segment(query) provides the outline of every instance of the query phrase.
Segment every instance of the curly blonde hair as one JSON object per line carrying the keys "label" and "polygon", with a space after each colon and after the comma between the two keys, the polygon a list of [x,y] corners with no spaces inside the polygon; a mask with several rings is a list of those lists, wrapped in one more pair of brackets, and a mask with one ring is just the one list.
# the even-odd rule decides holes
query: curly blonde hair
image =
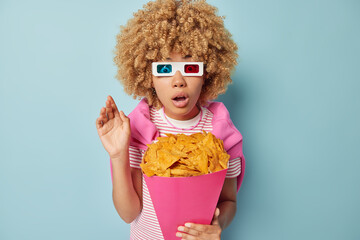
{"label": "curly blonde hair", "polygon": [[215,99],[226,91],[227,87],[232,81],[230,76],[237,63],[237,46],[228,30],[224,28],[223,17],[217,15],[217,8],[208,4],[205,0],[155,0],[144,5],[144,8],[135,13],[125,26],[121,26],[120,32],[116,37],[117,43],[114,51],[115,55],[114,61],[118,68],[116,77],[123,85],[126,93],[133,95],[134,99],[146,97],[149,105],[159,108],[163,106],[152,89],[152,77],[151,62],[164,61],[169,57],[171,52],[178,52],[184,56],[189,55],[196,61],[204,62],[205,80],[199,100],[200,105],[206,105],[207,101]]}

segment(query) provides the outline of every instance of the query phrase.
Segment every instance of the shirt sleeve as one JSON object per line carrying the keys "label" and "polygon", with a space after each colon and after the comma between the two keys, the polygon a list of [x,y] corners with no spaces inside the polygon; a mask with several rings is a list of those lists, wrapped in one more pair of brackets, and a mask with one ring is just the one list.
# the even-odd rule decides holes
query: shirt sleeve
{"label": "shirt sleeve", "polygon": [[239,157],[229,160],[229,164],[226,176],[226,178],[234,178],[239,176],[241,172],[241,159],[242,158]]}
{"label": "shirt sleeve", "polygon": [[140,165],[142,161],[143,151],[135,147],[131,146],[129,146],[129,155],[130,167],[136,168],[140,168]]}

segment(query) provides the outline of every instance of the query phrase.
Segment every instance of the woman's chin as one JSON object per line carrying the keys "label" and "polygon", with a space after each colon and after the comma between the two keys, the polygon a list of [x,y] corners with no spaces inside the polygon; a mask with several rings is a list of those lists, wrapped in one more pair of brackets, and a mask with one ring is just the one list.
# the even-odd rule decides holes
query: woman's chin
{"label": "woman's chin", "polygon": [[167,116],[174,119],[179,120],[187,120],[191,119],[196,116],[199,112],[200,110],[197,108],[196,103],[193,107],[189,106],[192,105],[187,100],[185,105],[184,103],[178,104],[180,103],[175,104],[173,103],[171,107],[167,108],[168,107],[164,106],[164,110],[166,115]]}

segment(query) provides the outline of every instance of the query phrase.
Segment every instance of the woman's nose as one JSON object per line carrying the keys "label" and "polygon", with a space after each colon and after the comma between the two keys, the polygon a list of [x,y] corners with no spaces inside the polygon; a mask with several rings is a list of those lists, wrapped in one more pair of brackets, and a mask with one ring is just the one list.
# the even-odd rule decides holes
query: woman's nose
{"label": "woman's nose", "polygon": [[175,87],[184,87],[186,86],[186,82],[183,77],[180,71],[176,71],[175,75],[173,77],[172,86]]}

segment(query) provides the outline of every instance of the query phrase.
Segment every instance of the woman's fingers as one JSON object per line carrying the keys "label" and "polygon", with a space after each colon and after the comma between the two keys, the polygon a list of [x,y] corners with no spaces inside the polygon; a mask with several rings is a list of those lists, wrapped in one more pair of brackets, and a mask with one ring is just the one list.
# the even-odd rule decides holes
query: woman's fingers
{"label": "woman's fingers", "polygon": [[218,218],[220,214],[220,209],[218,208],[216,208],[212,222],[212,225],[219,225],[219,221]]}
{"label": "woman's fingers", "polygon": [[106,109],[104,106],[102,109],[101,107],[100,114],[101,120],[103,121],[103,125],[104,124],[108,122],[108,118],[106,114]]}
{"label": "woman's fingers", "polygon": [[97,129],[100,129],[103,125],[103,123],[100,117],[96,119],[96,125]]}
{"label": "woman's fingers", "polygon": [[[179,228],[178,226],[178,231],[179,231],[190,234],[191,235],[196,236],[200,235],[200,232],[194,229],[185,227],[184,226],[180,226]],[[181,237],[181,234],[180,236],[181,232],[180,234],[176,234],[176,236]]]}
{"label": "woman's fingers", "polygon": [[112,106],[115,117],[120,117],[120,115],[116,104],[115,103],[115,102],[111,96],[108,96],[109,101],[110,99],[111,106]]}
{"label": "woman's fingers", "polygon": [[129,125],[129,121],[130,121],[128,117],[127,118],[123,111],[120,111],[120,114],[119,114],[122,121],[122,122],[127,124],[128,125]]}
{"label": "woman's fingers", "polygon": [[108,120],[113,119],[117,113],[118,112],[117,107],[114,101],[110,95],[107,97],[105,111],[105,115],[102,115]]}
{"label": "woman's fingers", "polygon": [[120,125],[122,125],[125,121],[125,123],[129,124],[129,120],[123,112],[119,113],[119,112],[115,103],[115,102],[111,96],[109,95],[107,98],[106,103],[106,107],[102,107],[100,111],[100,116],[97,118],[96,123],[96,127],[99,129],[105,125],[109,120],[116,118],[120,121]]}
{"label": "woman's fingers", "polygon": [[106,122],[108,122],[108,120],[106,116],[106,111],[104,107],[103,108],[102,107],[100,111],[100,115],[96,120],[96,125],[97,129],[99,129],[103,127]]}
{"label": "woman's fingers", "polygon": [[107,100],[106,103],[106,113],[109,119],[109,120],[114,118],[114,114],[112,105],[110,100]]}

